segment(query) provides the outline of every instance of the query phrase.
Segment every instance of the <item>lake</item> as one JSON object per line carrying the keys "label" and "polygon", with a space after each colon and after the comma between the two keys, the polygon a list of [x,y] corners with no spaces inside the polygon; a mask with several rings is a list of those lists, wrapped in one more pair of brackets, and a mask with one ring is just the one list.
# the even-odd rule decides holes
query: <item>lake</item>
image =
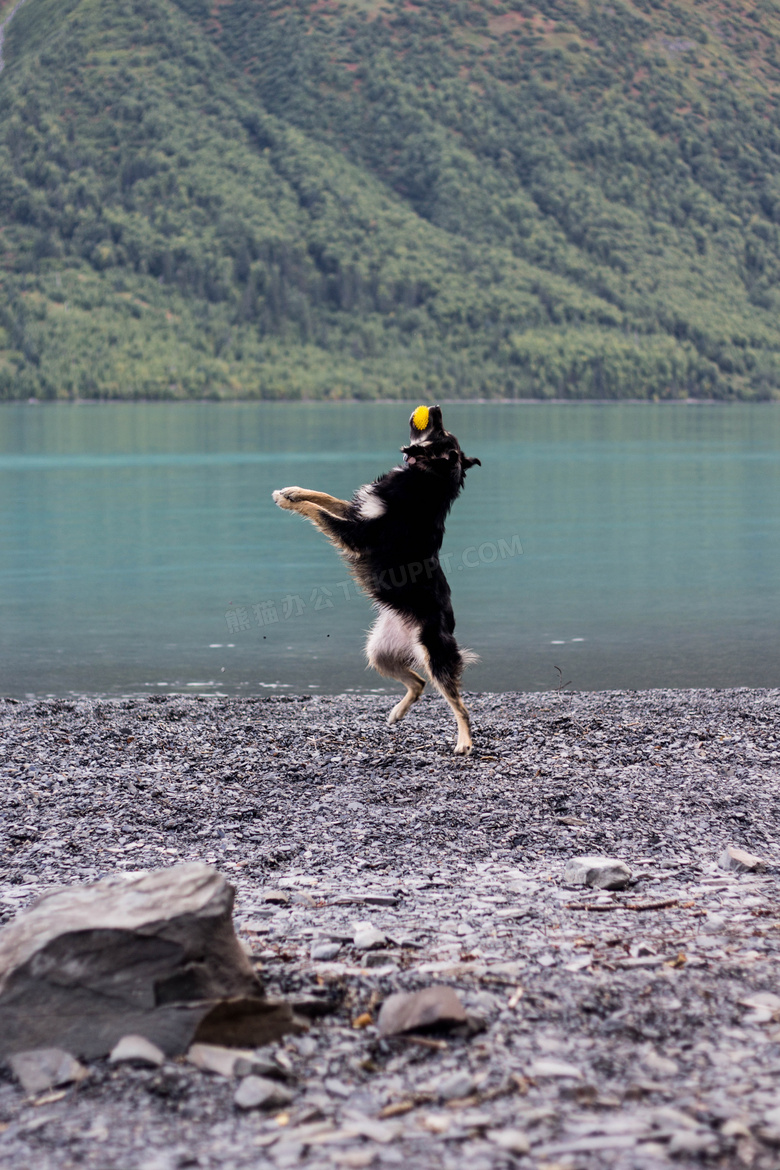
{"label": "lake", "polygon": [[[294,483],[345,496],[396,463],[413,404],[120,404],[8,404],[0,407],[0,690],[10,696],[160,693],[248,694],[400,689],[363,667],[362,647],[372,608],[354,589],[336,553],[308,523],[273,506],[271,490]],[[562,682],[576,689],[672,687],[776,686],[780,684],[780,407],[769,405],[727,405],[506,403],[445,405],[444,419],[467,453],[480,458],[451,514],[445,544],[460,642],[482,656],[465,678],[470,690],[549,689]]]}

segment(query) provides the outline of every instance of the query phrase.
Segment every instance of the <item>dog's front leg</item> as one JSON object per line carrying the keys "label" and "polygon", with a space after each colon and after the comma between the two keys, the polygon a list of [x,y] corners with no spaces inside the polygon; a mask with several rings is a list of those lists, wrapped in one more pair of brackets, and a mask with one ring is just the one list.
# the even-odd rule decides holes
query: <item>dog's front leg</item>
{"label": "dog's front leg", "polygon": [[281,508],[288,510],[298,511],[306,515],[298,505],[308,503],[319,506],[333,515],[344,518],[348,513],[351,506],[350,503],[328,494],[295,486],[292,486],[273,491],[273,500]]}
{"label": "dog's front leg", "polygon": [[[274,491],[273,499],[281,508],[296,512],[309,520],[324,533],[337,548],[344,552],[350,552],[349,536],[354,526],[346,515],[350,505],[333,497],[326,496],[322,493],[307,492],[298,488],[288,488]],[[310,500],[311,495],[327,499],[337,506],[341,505],[344,511],[340,514]],[[296,498],[296,493],[300,493],[303,498]]]}

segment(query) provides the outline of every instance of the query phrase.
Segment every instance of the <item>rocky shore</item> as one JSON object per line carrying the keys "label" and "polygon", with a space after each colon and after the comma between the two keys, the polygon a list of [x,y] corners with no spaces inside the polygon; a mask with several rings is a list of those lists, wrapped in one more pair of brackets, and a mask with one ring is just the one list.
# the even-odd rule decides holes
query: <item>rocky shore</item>
{"label": "rocky shore", "polygon": [[[384,724],[391,698],[362,695],[241,699],[178,697],[125,700],[0,701],[0,925],[9,922],[47,888],[196,860],[211,863],[237,888],[235,927],[271,995],[310,1002],[309,1030],[260,1051],[284,1091],[254,1105],[247,1077],[219,1075],[180,1058],[156,1065],[86,1061],[87,1076],[46,1092],[25,1092],[7,1065],[0,1067],[0,1160],[11,1170],[84,1167],[133,1169],[403,1166],[587,1170],[702,1165],[772,1170],[780,1158],[780,690],[743,690],[471,695],[467,699],[475,725],[475,751],[467,760],[453,757],[449,712],[429,695],[394,729]],[[454,988],[468,1013],[468,1025],[437,1037],[380,1036],[378,1010],[390,994],[433,986]],[[567,861],[594,853],[621,860],[631,872],[628,886],[613,891],[563,884]]]}

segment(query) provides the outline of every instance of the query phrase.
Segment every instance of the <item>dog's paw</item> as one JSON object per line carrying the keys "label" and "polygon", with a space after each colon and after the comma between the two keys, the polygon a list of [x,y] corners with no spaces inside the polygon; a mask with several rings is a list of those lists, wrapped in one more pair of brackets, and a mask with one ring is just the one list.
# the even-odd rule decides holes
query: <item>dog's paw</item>
{"label": "dog's paw", "polygon": [[472,744],[469,740],[468,742],[458,742],[454,750],[454,755],[464,756],[469,755],[472,750]]}
{"label": "dog's paw", "polygon": [[290,510],[292,505],[301,489],[297,485],[276,490],[271,494],[274,501],[280,508]]}

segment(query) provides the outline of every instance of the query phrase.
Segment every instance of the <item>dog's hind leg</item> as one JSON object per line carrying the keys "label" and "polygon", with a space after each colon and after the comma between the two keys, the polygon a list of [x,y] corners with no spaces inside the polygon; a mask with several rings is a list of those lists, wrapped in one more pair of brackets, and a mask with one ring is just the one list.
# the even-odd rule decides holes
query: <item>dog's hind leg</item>
{"label": "dog's hind leg", "polygon": [[421,697],[426,681],[411,667],[420,655],[419,635],[412,622],[391,609],[382,607],[378,618],[370,632],[366,648],[366,655],[371,666],[384,676],[396,679],[406,686],[406,693],[391,711],[387,721],[391,725],[403,719],[411,706]]}
{"label": "dog's hind leg", "polygon": [[467,755],[473,747],[470,719],[460,693],[460,681],[464,666],[469,659],[468,652],[461,654],[454,636],[439,623],[427,623],[421,631],[421,639],[425,655],[426,667],[434,685],[444,697],[455,715],[457,726],[457,742],[454,750],[456,755]]}

